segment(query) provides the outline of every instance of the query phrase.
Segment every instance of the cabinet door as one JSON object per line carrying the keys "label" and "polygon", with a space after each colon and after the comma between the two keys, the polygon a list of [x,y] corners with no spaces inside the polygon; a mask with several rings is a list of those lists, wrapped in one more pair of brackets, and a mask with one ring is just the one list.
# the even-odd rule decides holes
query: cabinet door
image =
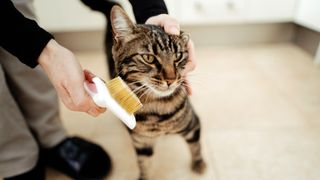
{"label": "cabinet door", "polygon": [[247,0],[248,11],[246,13],[247,21],[252,22],[288,22],[293,20],[295,10],[296,0]]}
{"label": "cabinet door", "polygon": [[244,19],[245,4],[245,0],[187,0],[189,1],[184,0],[180,0],[180,14],[179,19],[182,23],[187,24],[208,24],[206,23],[221,24],[219,23],[225,24],[237,22],[242,22]]}

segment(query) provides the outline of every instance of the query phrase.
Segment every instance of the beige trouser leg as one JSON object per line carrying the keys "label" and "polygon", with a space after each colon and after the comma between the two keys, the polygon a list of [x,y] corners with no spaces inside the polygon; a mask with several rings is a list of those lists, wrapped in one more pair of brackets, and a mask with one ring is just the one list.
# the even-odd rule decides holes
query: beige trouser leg
{"label": "beige trouser leg", "polygon": [[0,176],[6,177],[25,172],[33,168],[37,160],[38,152],[37,145],[30,132],[28,129],[28,126],[21,112],[19,107],[10,92],[6,83],[5,76],[1,64],[0,65]]}
{"label": "beige trouser leg", "polygon": [[66,137],[66,132],[62,125],[59,114],[58,99],[55,90],[46,76],[40,67],[32,69],[21,63],[14,57],[2,49],[0,50],[0,63],[6,76],[6,82],[13,97],[18,105],[27,124],[34,132],[43,147],[52,147]]}
{"label": "beige trouser leg", "polygon": [[2,49],[0,49],[0,63],[1,67],[0,88],[0,147],[0,176],[10,176],[30,169],[34,166],[37,159],[38,150],[36,143],[29,130],[31,128],[39,140],[42,147],[52,147],[58,143],[66,137],[66,133],[62,125],[59,117],[57,97],[49,81],[43,73],[40,68],[32,69],[20,63],[18,60]]}
{"label": "beige trouser leg", "polygon": [[[7,177],[25,172],[33,168],[38,158],[38,148],[35,140],[30,132],[31,128],[39,140],[42,147],[52,147],[58,143],[66,137],[66,133],[61,123],[59,112],[58,102],[56,94],[52,86],[46,76],[39,67],[32,69],[23,64],[5,50],[0,47],[0,176]],[[23,6],[25,10],[21,9],[21,12],[28,17],[32,16],[29,6]]]}

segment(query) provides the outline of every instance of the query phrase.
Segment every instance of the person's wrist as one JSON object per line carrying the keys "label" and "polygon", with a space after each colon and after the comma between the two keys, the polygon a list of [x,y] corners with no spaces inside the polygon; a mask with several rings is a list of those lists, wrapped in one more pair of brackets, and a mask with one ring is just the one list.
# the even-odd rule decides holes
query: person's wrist
{"label": "person's wrist", "polygon": [[46,64],[47,64],[47,63],[52,55],[56,48],[57,44],[54,39],[51,39],[44,48],[41,53],[38,59],[38,63],[42,66]]}
{"label": "person's wrist", "polygon": [[46,64],[50,63],[51,60],[57,52],[61,51],[61,49],[65,49],[60,45],[53,39],[51,39],[44,48],[41,53],[38,59],[38,63],[42,66],[46,65]]}

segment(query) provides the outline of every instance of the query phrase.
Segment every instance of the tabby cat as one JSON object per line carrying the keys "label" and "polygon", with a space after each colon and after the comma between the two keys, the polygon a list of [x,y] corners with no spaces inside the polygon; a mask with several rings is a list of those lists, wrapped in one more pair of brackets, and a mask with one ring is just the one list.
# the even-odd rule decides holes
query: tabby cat
{"label": "tabby cat", "polygon": [[114,36],[114,43],[112,51],[115,64],[116,72],[129,86],[137,95],[143,104],[143,108],[136,113],[137,126],[130,132],[137,155],[140,171],[140,179],[144,179],[147,177],[148,161],[153,154],[154,143],[158,137],[168,134],[178,134],[182,136],[188,144],[191,151],[192,159],[192,169],[198,173],[203,173],[206,166],[201,154],[200,137],[200,122],[189,101],[184,85],[184,78],[180,75],[186,64],[188,58],[187,45],[189,38],[188,34],[183,33],[179,36],[166,34],[162,28],[152,25],[134,25],[122,9],[118,6],[114,6],[111,11],[111,24]]}
{"label": "tabby cat", "polygon": [[[179,36],[166,34],[163,29],[157,26],[140,24],[136,25],[132,22],[125,12],[118,6],[113,7],[109,15],[107,11],[111,4],[107,1],[103,1],[81,0],[93,9],[105,13],[107,20],[112,24],[107,26],[107,30],[112,29],[113,37],[113,43],[112,52],[114,63],[110,65],[110,59],[108,59],[111,78],[117,75],[122,78],[139,98],[144,106],[135,115],[137,121],[137,125],[133,130],[129,130],[138,158],[138,162],[140,170],[140,179],[147,179],[148,165],[148,161],[152,157],[154,144],[158,137],[170,134],[179,134],[184,138],[189,146],[192,157],[192,170],[197,173],[204,173],[206,166],[201,153],[200,136],[200,122],[189,101],[184,84],[184,78],[180,75],[186,64],[188,58],[187,45],[189,38],[188,34],[183,33]],[[110,32],[106,32],[106,42],[109,42],[106,47],[107,53],[110,43],[109,39]]]}

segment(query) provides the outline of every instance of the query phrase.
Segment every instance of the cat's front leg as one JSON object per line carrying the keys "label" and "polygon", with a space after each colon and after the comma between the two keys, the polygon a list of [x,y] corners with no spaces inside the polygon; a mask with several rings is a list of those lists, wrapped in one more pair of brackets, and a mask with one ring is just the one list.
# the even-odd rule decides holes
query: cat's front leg
{"label": "cat's front leg", "polygon": [[148,174],[151,162],[151,157],[153,153],[153,148],[151,147],[145,147],[143,148],[136,148],[136,150],[138,158],[138,163],[140,171],[139,180],[147,180],[148,178]]}
{"label": "cat's front leg", "polygon": [[187,143],[189,147],[191,154],[192,158],[192,162],[191,167],[193,171],[199,174],[203,174],[205,172],[206,168],[206,164],[203,158],[201,151],[200,137],[200,133],[201,127],[200,129],[200,124],[199,120],[197,116],[195,116],[193,120],[181,135],[183,136]]}
{"label": "cat's front leg", "polygon": [[154,139],[149,137],[143,136],[136,134],[131,134],[132,140],[133,138],[133,143],[137,156],[139,169],[140,171],[139,180],[145,180],[149,178],[148,175],[149,169],[151,164],[151,160],[153,153],[153,149]]}

